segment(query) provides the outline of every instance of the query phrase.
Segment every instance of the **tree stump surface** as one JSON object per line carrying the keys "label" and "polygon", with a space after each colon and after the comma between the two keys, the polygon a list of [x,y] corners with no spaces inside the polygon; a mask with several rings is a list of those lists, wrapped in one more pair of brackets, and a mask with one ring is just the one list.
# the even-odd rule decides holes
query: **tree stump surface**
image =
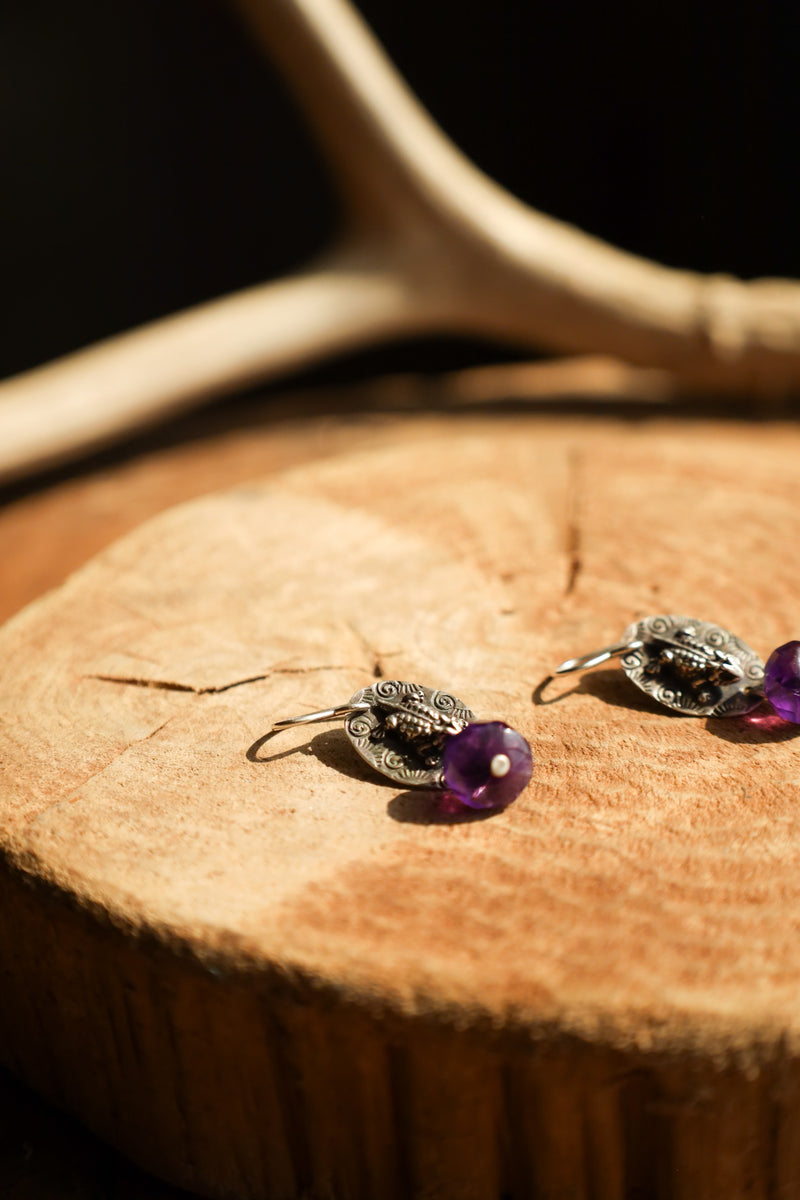
{"label": "tree stump surface", "polygon": [[[0,631],[3,891],[0,913],[0,1057],[13,1071],[154,1173],[213,1197],[472,1197],[684,1198],[793,1196],[800,1190],[800,1082],[798,1075],[800,776],[795,728],[765,718],[711,721],[673,716],[637,691],[617,668],[561,680],[539,695],[536,688],[561,659],[614,641],[633,618],[660,612],[685,613],[726,625],[763,654],[799,633],[796,476],[800,435],[793,429],[515,419],[428,424],[384,446],[334,457],[169,510],[119,541]],[[360,763],[340,726],[310,726],[262,741],[273,720],[339,703],[381,675],[446,688],[484,717],[503,719],[529,737],[538,764],[530,787],[504,814],[456,820],[426,792],[400,792]]]}

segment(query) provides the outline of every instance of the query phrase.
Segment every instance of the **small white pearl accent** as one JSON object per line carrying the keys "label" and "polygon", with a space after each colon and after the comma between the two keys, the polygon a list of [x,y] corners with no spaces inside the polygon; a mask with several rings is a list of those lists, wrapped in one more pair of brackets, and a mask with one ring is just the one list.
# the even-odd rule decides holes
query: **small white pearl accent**
{"label": "small white pearl accent", "polygon": [[491,775],[496,778],[502,778],[509,772],[511,765],[509,757],[505,754],[500,753],[494,756],[491,761],[490,766]]}

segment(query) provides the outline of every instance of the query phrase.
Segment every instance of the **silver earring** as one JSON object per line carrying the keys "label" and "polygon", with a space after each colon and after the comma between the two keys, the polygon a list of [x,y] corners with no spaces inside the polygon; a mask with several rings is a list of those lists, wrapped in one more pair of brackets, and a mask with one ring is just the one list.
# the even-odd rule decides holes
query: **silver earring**
{"label": "silver earring", "polygon": [[357,691],[346,704],[273,723],[273,732],[305,724],[343,719],[346,734],[359,755],[377,771],[401,785],[446,790],[466,805],[477,809],[504,808],[518,796],[531,778],[533,762],[530,746],[523,736],[500,721],[479,722],[472,711],[461,701],[447,693],[404,681],[383,680]]}
{"label": "silver earring", "polygon": [[684,714],[699,716],[736,716],[752,710],[764,699],[765,665],[756,652],[730,632],[712,623],[681,616],[663,615],[650,617],[629,626],[618,643],[595,652],[565,661],[554,672],[559,675],[590,668],[614,658],[619,658],[622,669],[632,682],[663,705]]}

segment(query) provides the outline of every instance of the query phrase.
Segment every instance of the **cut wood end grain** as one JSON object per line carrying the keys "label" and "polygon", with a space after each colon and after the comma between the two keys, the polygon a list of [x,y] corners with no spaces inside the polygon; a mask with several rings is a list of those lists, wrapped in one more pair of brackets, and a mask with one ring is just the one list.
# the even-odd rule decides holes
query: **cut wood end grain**
{"label": "cut wood end grain", "polygon": [[[759,745],[757,729],[672,718],[641,699],[620,674],[608,670],[583,679],[576,694],[536,709],[530,693],[560,656],[613,638],[638,612],[681,609],[717,618],[766,650],[793,629],[783,624],[794,583],[775,563],[768,594],[740,586],[742,561],[753,581],[769,575],[760,512],[795,520],[776,489],[776,455],[760,473],[750,445],[730,438],[714,450],[630,433],[582,457],[580,446],[502,433],[401,447],[299,471],[277,484],[213,496],[167,514],[129,537],[6,630],[5,709],[16,714],[5,756],[9,849],[35,856],[78,891],[130,918],[262,958],[380,991],[550,1019],[621,1019],[634,1035],[639,1009],[679,1024],[719,1009],[760,1025],[793,1016],[792,938],[784,919],[800,824],[795,818],[795,743],[789,738]],[[375,676],[381,672],[451,688],[483,715],[503,717],[528,735],[539,757],[535,782],[513,809],[486,822],[441,824],[428,795],[398,796],[358,761],[338,728],[287,731],[252,762],[244,753],[278,717],[339,702]],[[738,926],[745,915],[756,923],[749,955]],[[700,498],[691,477],[702,469],[706,481]]]}

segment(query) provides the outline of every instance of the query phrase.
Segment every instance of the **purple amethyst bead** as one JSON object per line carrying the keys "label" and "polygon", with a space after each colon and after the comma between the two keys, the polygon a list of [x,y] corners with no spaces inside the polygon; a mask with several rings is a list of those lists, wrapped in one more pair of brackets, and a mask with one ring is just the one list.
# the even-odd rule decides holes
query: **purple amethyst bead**
{"label": "purple amethyst bead", "polygon": [[467,806],[478,809],[504,808],[516,798],[528,783],[533,769],[532,753],[528,742],[517,732],[501,722],[470,723],[463,731],[448,738],[443,752],[443,781],[445,789]]}
{"label": "purple amethyst bead", "polygon": [[800,641],[789,641],[774,650],[767,661],[765,669],[764,686],[765,694],[775,710],[783,719],[800,724]]}

